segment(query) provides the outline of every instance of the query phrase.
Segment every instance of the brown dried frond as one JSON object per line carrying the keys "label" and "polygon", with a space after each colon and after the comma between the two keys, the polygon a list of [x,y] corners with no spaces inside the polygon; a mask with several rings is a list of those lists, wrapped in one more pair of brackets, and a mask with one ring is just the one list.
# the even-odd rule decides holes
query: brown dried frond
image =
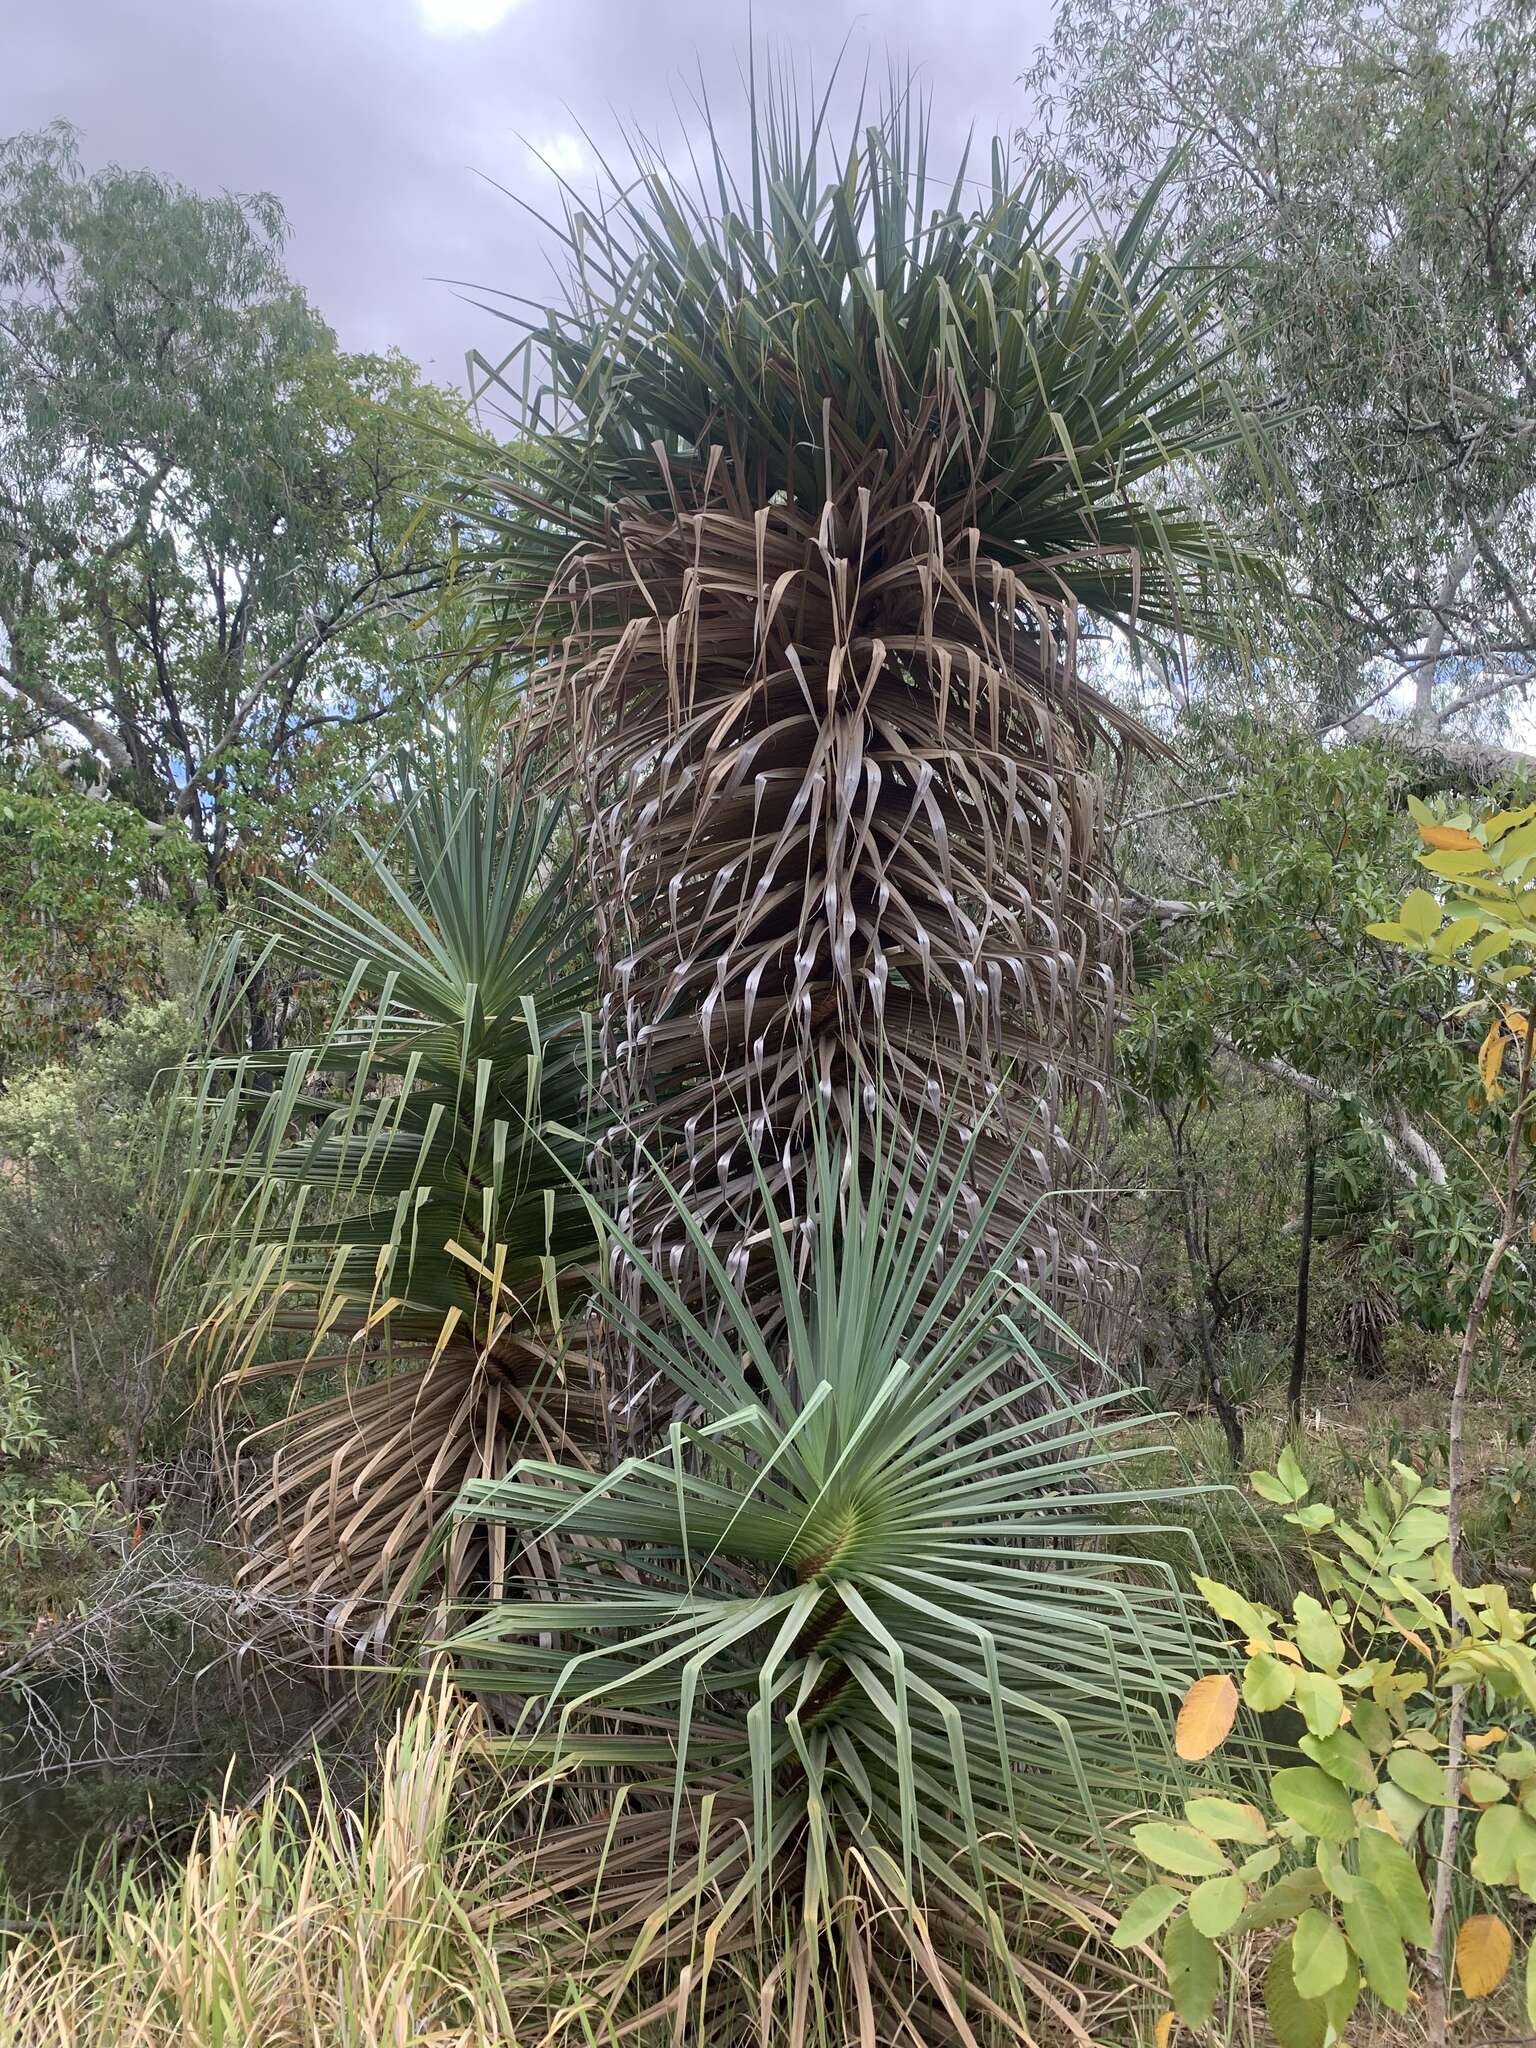
{"label": "brown dried frond", "polygon": [[[317,1653],[329,1663],[378,1655],[412,1612],[468,1599],[503,1600],[512,1572],[542,1573],[547,1543],[517,1549],[502,1526],[444,1520],[467,1480],[503,1478],[522,1455],[586,1464],[597,1441],[605,1405],[584,1354],[549,1337],[503,1335],[493,1350],[457,1343],[359,1374],[355,1353],[284,1360],[232,1372],[219,1388],[218,1431],[246,1558],[238,1584],[278,1614],[303,1614]],[[274,1378],[291,1382],[293,1404],[282,1419],[240,1435],[229,1424],[230,1405]],[[310,1384],[330,1377],[341,1382],[336,1392],[311,1401]]]}
{"label": "brown dried frond", "polygon": [[890,463],[810,514],[784,502],[756,504],[718,447],[693,467],[666,466],[672,505],[618,504],[604,538],[572,553],[555,594],[574,625],[536,683],[531,719],[538,744],[570,738],[597,922],[606,1172],[626,1221],[660,1264],[689,1265],[653,1167],[663,1166],[731,1269],[771,1275],[762,1233],[804,1220],[813,1097],[852,1133],[852,1110],[880,1095],[891,1142],[958,1153],[983,1116],[982,1175],[1025,1146],[991,1227],[999,1243],[1029,1214],[1028,1278],[1090,1344],[1115,1294],[1093,1168],[1103,1127],[1113,1005],[1125,958],[1114,890],[1103,864],[1102,792],[1093,754],[1136,740],[1134,725],[1075,676],[1074,615],[1046,566],[1028,580],[992,553],[981,525],[946,521],[924,497],[922,462]]}

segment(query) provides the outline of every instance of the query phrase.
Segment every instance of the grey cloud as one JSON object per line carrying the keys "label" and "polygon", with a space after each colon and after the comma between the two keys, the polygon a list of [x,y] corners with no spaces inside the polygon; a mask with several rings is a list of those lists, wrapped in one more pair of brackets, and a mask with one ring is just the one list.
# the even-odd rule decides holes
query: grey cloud
{"label": "grey cloud", "polygon": [[[274,190],[292,218],[291,267],[349,347],[401,346],[442,380],[459,378],[467,344],[498,353],[506,333],[433,279],[456,278],[538,295],[551,279],[545,236],[491,179],[540,204],[555,192],[518,136],[566,151],[579,123],[604,147],[613,144],[616,115],[675,142],[700,65],[727,137],[739,138],[744,118],[737,78],[748,43],[748,0],[519,0],[493,29],[450,36],[430,33],[417,0],[0,0],[0,134],[63,116],[83,130],[86,161],[148,165],[201,189]],[[912,63],[933,96],[938,147],[953,158],[968,127],[985,136],[1022,118],[1025,98],[1015,81],[1048,25],[1047,0],[920,0],[861,7],[848,0],[760,0],[754,18],[803,73],[825,78],[846,36],[845,104],[866,65],[878,82],[889,58]],[[434,0],[437,7],[487,5],[489,0]]]}

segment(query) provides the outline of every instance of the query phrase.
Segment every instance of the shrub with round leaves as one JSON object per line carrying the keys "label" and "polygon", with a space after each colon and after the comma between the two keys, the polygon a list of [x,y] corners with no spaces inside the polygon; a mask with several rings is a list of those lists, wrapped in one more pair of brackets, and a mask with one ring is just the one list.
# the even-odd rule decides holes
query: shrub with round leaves
{"label": "shrub with round leaves", "polygon": [[[1137,1849],[1158,1874],[1123,1910],[1114,1939],[1127,1949],[1159,1940],[1173,2006],[1189,2026],[1206,2023],[1225,1983],[1222,1947],[1259,1928],[1289,1927],[1263,1975],[1265,2008],[1279,2048],[1318,2048],[1342,2034],[1363,1991],[1397,2014],[1410,2007],[1410,1960],[1432,1944],[1432,1917],[1426,1878],[1453,1802],[1470,1822],[1472,1882],[1536,1897],[1536,1748],[1495,1721],[1536,1715],[1536,1617],[1513,1607],[1503,1586],[1463,1587],[1450,1569],[1445,1495],[1399,1464],[1386,1479],[1368,1481],[1354,1522],[1316,1500],[1295,1454],[1287,1448],[1274,1471],[1252,1474],[1253,1489],[1306,1535],[1319,1592],[1298,1594],[1287,1617],[1210,1578],[1195,1581],[1210,1607],[1244,1638],[1240,1701],[1259,1718],[1286,1709],[1304,1724],[1296,1745],[1307,1760],[1271,1771],[1267,1808],[1215,1792],[1185,1799],[1182,1822],[1149,1821],[1132,1830]],[[1482,1910],[1464,1920],[1455,1939],[1455,1979],[1466,1998],[1486,1998],[1503,1984],[1513,1959],[1512,1933],[1501,1914]],[[1236,1721],[1239,1690],[1228,1672],[1203,1675],[1188,1691],[1176,1723],[1181,1756],[1212,1755]],[[1451,1771],[1451,1688],[1465,1689],[1464,1770]],[[1536,2026],[1536,1943],[1526,1963],[1526,2005]]]}

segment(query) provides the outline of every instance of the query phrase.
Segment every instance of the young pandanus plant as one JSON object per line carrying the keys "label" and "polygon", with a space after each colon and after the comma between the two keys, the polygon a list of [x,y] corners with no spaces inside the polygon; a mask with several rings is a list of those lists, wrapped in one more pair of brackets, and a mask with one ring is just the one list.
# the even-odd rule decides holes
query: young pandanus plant
{"label": "young pandanus plant", "polygon": [[[1098,1816],[1145,1806],[1177,1768],[1165,1726],[1201,1651],[1173,1578],[1143,1544],[1163,1501],[1136,1476],[1144,1446],[1109,1400],[1064,1392],[1051,1359],[1071,1338],[1019,1281],[1010,1244],[995,1252],[989,1229],[1000,1196],[937,1158],[895,1157],[873,1116],[862,1177],[822,1121],[813,1160],[814,1203],[799,1240],[776,1236],[780,1306],[772,1342],[685,1210],[711,1290],[707,1319],[633,1238],[617,1233],[662,1312],[632,1315],[624,1325],[673,1418],[656,1449],[602,1474],[526,1458],[505,1479],[466,1486],[458,1512],[537,1540],[558,1533],[559,1574],[468,1620],[448,1645],[464,1683],[517,1701],[504,1753],[543,1784],[546,1801],[506,1905],[535,1911],[545,1953],[578,1957],[592,2006],[645,1994],[711,2039],[712,2005],[732,1975],[716,1961],[771,1948],[771,1994],[841,2026],[844,2000],[921,2010],[924,2040],[966,2040],[981,2008],[1020,2024],[1054,1999],[1049,1951],[1020,1938],[1021,1915],[1107,1867]],[[1043,1411],[1019,1401],[1021,1363],[1031,1386],[1054,1389]]]}

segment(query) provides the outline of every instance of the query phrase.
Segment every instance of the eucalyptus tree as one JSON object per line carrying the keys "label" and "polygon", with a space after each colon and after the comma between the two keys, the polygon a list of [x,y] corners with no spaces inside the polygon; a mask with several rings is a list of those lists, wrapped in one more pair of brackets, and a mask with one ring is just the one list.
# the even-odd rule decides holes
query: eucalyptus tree
{"label": "eucalyptus tree", "polygon": [[397,356],[347,356],[283,268],[284,215],[270,195],[203,197],[148,171],[82,169],[74,133],[59,125],[0,143],[0,715],[16,773],[41,795],[91,796],[138,812],[154,835],[188,835],[202,884],[222,906],[241,874],[299,862],[320,844],[338,802],[392,752],[429,643],[413,629],[445,549],[445,521],[426,500],[445,472],[438,427],[456,421],[459,408]]}
{"label": "eucalyptus tree", "polygon": [[1139,205],[1175,147],[1181,152],[1162,194],[1170,231],[1188,261],[1209,269],[1231,318],[1247,337],[1241,371],[1268,426],[1284,489],[1258,490],[1249,463],[1213,464],[1209,484],[1228,519],[1271,536],[1319,607],[1318,631],[1300,635],[1295,655],[1306,660],[1307,718],[1356,723],[1387,703],[1407,705],[1418,734],[1498,738],[1536,671],[1536,10],[1525,0],[1420,0],[1389,10],[1358,0],[1063,0],[1030,79],[1053,119],[1063,152],[1110,215]]}
{"label": "eucalyptus tree", "polygon": [[932,181],[926,118],[902,95],[843,147],[778,87],[753,107],[750,154],[738,183],[711,130],[697,186],[646,149],[589,204],[567,194],[568,291],[560,305],[527,313],[509,358],[484,370],[521,404],[525,438],[475,507],[494,534],[477,589],[498,615],[485,644],[528,678],[528,731],[541,747],[567,749],[596,919],[607,1184],[637,1242],[697,1267],[649,1161],[659,1161],[733,1274],[776,1292],[769,1238],[804,1223],[809,1120],[819,1100],[847,1130],[862,1098],[880,1096],[901,1144],[958,1160],[964,1127],[983,1129],[979,1186],[1012,1164],[996,1223],[1040,1285],[1083,1334],[1097,1330],[1113,1288],[1094,1180],[1123,947],[1102,845],[1102,774],[1141,734],[1077,669],[1080,620],[1167,639],[1222,629],[1222,585],[1239,563],[1217,531],[1164,490],[1178,466],[1239,436],[1201,349],[1208,305],[1186,272],[1169,271],[1144,214],[1110,245],[1086,233],[1049,174],[994,148],[989,175]]}

